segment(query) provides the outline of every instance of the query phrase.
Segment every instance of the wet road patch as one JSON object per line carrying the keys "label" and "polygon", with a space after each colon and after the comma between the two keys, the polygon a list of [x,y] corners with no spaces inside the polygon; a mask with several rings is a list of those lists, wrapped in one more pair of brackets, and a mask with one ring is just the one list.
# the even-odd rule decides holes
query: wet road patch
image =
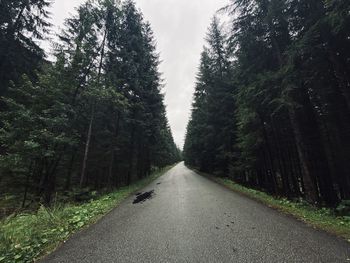
{"label": "wet road patch", "polygon": [[136,197],[134,201],[133,200],[133,204],[143,203],[144,202],[151,199],[152,198],[154,194],[154,190],[151,190],[151,191],[143,193],[140,193],[136,194]]}

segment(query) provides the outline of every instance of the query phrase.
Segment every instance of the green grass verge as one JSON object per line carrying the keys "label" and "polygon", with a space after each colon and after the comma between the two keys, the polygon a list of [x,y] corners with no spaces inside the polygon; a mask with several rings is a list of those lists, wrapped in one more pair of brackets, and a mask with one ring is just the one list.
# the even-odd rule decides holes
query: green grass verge
{"label": "green grass verge", "polygon": [[119,204],[134,192],[146,186],[172,168],[174,166],[169,166],[136,183],[129,186],[121,188],[114,192],[82,204],[76,205],[70,204],[58,206],[51,209],[42,207],[36,212],[32,214],[27,214],[23,213],[13,217],[8,217],[0,222],[0,262],[33,262],[37,259],[51,252],[62,242],[68,239],[74,233],[96,222]]}
{"label": "green grass verge", "polygon": [[311,205],[302,200],[298,201],[292,201],[285,198],[277,198],[264,192],[245,187],[235,182],[228,178],[219,178],[205,174],[199,173],[206,177],[232,190],[262,203],[270,207],[292,216],[314,227],[336,235],[343,238],[350,242],[350,216],[345,216],[339,217],[335,215],[333,210],[328,208],[318,208]]}

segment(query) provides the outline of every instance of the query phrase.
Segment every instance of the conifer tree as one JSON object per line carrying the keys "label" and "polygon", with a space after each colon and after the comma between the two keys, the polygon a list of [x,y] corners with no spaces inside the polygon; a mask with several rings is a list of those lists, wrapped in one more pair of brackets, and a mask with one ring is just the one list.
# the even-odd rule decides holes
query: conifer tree
{"label": "conifer tree", "polygon": [[[211,93],[220,90],[214,87],[223,87],[222,83],[230,83],[226,97],[233,96],[233,103],[222,103],[218,92],[211,103],[206,102],[202,109],[208,112],[199,118],[197,105],[202,101],[196,95],[191,119],[188,126],[185,148],[185,158],[187,163],[212,172],[218,170],[200,166],[210,160],[214,166],[225,138],[219,131],[229,126],[228,121],[218,122],[228,111],[234,114],[230,128],[233,135],[231,157],[228,162],[231,169],[223,169],[223,175],[229,176],[237,182],[288,198],[302,197],[313,204],[335,206],[342,199],[347,199],[349,195],[349,155],[350,139],[348,91],[345,87],[349,87],[348,72],[348,51],[344,47],[349,44],[349,13],[343,10],[349,7],[347,1],[298,1],[232,0],[230,5],[225,8],[233,18],[228,39],[224,41],[232,53],[228,54],[228,61],[232,61],[228,75],[230,82],[223,76],[215,77],[215,66],[210,67],[212,83],[207,87],[205,95],[206,101],[210,100]],[[216,142],[214,134],[220,134]],[[212,154],[209,158],[202,153]],[[232,105],[231,111],[226,105]]]}
{"label": "conifer tree", "polygon": [[24,73],[33,80],[36,76],[35,71],[43,64],[44,52],[38,45],[36,40],[41,40],[47,37],[47,34],[50,27],[49,18],[50,14],[48,9],[51,4],[51,0],[20,0],[16,1],[6,0],[0,1],[0,96],[6,92],[11,81],[17,82]]}
{"label": "conifer tree", "polygon": [[35,80],[24,74],[18,81],[12,83],[7,95],[2,98],[4,110],[1,114],[2,126],[0,132],[0,141],[3,150],[0,154],[0,171],[1,175],[0,188],[13,193],[21,202],[23,207],[30,205],[34,208],[40,202],[50,206],[54,194],[60,198],[75,198],[80,200],[95,190],[102,191],[129,184],[148,175],[155,169],[169,165],[180,160],[180,153],[174,142],[169,125],[163,100],[161,76],[158,69],[159,61],[152,30],[132,1],[121,2],[112,0],[88,0],[77,8],[77,14],[67,19],[65,25],[54,48],[55,62],[47,62],[44,68],[36,68],[39,72]]}

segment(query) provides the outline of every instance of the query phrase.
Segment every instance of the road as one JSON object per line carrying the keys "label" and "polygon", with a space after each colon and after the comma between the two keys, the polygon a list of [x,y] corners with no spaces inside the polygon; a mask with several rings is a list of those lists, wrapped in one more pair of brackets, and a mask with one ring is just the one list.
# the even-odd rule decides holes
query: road
{"label": "road", "polygon": [[129,198],[95,225],[75,235],[55,252],[46,258],[43,262],[94,262],[240,262],[265,262],[269,263],[278,262],[325,262],[329,263],[344,262],[350,262],[350,245],[346,242],[321,231],[316,230],[303,223],[252,200],[231,191],[203,177],[188,169],[181,163],[143,190],[146,194],[136,201],[140,201],[143,197],[147,198],[143,202],[135,203],[136,195]]}

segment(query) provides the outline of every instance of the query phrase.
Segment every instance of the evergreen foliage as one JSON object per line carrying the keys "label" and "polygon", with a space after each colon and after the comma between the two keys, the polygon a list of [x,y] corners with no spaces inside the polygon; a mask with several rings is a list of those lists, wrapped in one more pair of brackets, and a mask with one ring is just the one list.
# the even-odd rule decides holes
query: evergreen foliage
{"label": "evergreen foliage", "polygon": [[[151,28],[137,9],[132,1],[121,2],[112,0],[89,0],[78,7],[77,14],[67,19],[64,27],[54,48],[56,58],[54,63],[44,61],[44,53],[35,43],[34,38],[41,39],[48,36],[49,1],[1,1],[1,13],[8,12],[9,17],[1,17],[1,58],[1,76],[9,80],[1,81],[2,100],[0,140],[0,188],[5,190],[5,194],[21,198],[21,204],[25,209],[41,202],[50,206],[54,197],[68,195],[71,190],[80,193],[92,190],[110,189],[130,184],[149,175],[153,170],[180,161],[180,153],[174,142],[168,122],[162,92],[162,81],[158,69],[159,61]],[[31,57],[25,56],[20,58],[10,57],[12,51],[6,49],[10,40],[24,46],[19,50],[14,48],[13,52],[27,52]],[[26,70],[8,67],[9,62],[15,66],[19,65],[24,66]],[[25,65],[21,59],[28,59],[33,64]]]}
{"label": "evergreen foliage", "polygon": [[233,0],[225,9],[233,19],[226,38],[215,19],[209,30],[208,40],[202,57],[193,105],[192,117],[188,126],[184,155],[187,164],[198,167],[203,171],[228,176],[239,183],[265,191],[272,194],[292,198],[302,197],[313,204],[332,206],[350,198],[350,110],[349,106],[350,74],[350,56],[348,47],[350,43],[350,4],[344,0],[303,1],[257,0]]}
{"label": "evergreen foliage", "polygon": [[19,80],[22,74],[25,74],[34,79],[35,79],[35,72],[41,65],[45,63],[43,59],[45,55],[43,51],[37,44],[37,40],[42,40],[47,36],[50,25],[48,21],[50,15],[48,8],[51,4],[51,0],[18,0],[14,1],[8,0],[2,0],[0,3],[0,96],[6,92],[10,84],[10,81],[15,81]]}

